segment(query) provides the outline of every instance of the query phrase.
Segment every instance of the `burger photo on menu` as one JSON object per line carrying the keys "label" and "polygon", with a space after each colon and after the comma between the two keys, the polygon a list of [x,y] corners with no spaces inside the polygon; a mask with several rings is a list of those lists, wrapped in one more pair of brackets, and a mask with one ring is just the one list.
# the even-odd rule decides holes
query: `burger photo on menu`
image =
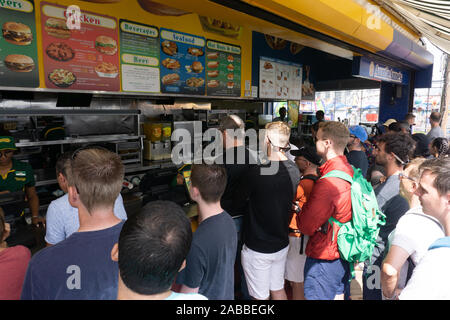
{"label": "burger photo on menu", "polygon": [[116,54],[117,50],[117,42],[112,38],[108,36],[101,35],[96,38],[95,45],[96,49],[101,53],[108,55],[112,55]]}
{"label": "burger photo on menu", "polygon": [[33,38],[31,30],[28,26],[22,23],[14,22],[5,22],[2,26],[2,30],[3,38],[8,42],[12,44],[19,45],[29,45],[32,41]]}
{"label": "burger photo on menu", "polygon": [[48,18],[46,21],[45,26],[45,30],[47,34],[54,37],[63,39],[67,39],[71,37],[71,32],[69,28],[68,28],[65,20],[64,19],[52,18]]}
{"label": "burger photo on menu", "polygon": [[5,66],[10,70],[16,72],[30,72],[34,69],[35,65],[33,59],[25,55],[17,54],[10,54],[5,57],[4,62]]}
{"label": "burger photo on menu", "polygon": [[75,54],[75,52],[70,46],[65,43],[58,42],[54,42],[50,44],[49,44],[47,48],[46,49],[46,53],[51,59],[64,62],[69,61],[74,58]]}

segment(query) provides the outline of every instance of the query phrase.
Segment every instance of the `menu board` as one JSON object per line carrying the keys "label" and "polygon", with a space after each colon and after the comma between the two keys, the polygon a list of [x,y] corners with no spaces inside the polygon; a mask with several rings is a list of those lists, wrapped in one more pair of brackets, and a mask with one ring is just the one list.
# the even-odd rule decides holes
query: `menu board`
{"label": "menu board", "polygon": [[259,88],[260,86],[259,97],[264,98],[286,99],[295,100],[301,100],[302,88],[302,66],[298,64],[288,62],[265,57],[261,57],[260,62],[260,79]]}
{"label": "menu board", "polygon": [[[83,11],[76,13],[68,12],[66,7],[43,2],[41,6],[42,41],[44,53],[43,60],[46,87],[56,89],[114,91],[120,91],[118,36],[117,23],[115,18],[103,15]],[[74,19],[79,23],[71,24]]]}
{"label": "menu board", "polygon": [[205,95],[205,38],[176,31],[160,28],[160,44],[161,50],[160,54],[161,64],[160,70],[161,74],[161,92],[166,93],[177,93],[201,95]]}
{"label": "menu board", "polygon": [[207,95],[224,96],[240,96],[241,90],[241,47],[209,40],[208,39],[206,47],[206,64],[207,86]]}
{"label": "menu board", "polygon": [[159,59],[160,55],[159,42],[159,32],[157,27],[145,25],[138,23],[125,20],[120,20],[120,44],[121,68],[122,90],[132,92],[160,92],[160,78]]}
{"label": "menu board", "polygon": [[36,28],[35,20],[34,1],[18,0],[11,0],[9,1],[0,1],[0,22],[2,26],[2,33],[0,39],[0,86],[39,87],[39,81]]}

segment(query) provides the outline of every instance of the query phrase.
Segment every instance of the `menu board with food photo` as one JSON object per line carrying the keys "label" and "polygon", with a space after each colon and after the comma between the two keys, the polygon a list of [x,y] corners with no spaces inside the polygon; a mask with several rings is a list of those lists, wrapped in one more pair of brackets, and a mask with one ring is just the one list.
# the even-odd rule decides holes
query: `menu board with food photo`
{"label": "menu board with food photo", "polygon": [[37,54],[34,2],[30,0],[11,0],[9,1],[0,1],[0,24],[2,28],[2,33],[0,37],[0,86],[21,87],[39,87],[38,57]]}
{"label": "menu board with food photo", "polygon": [[259,89],[260,87],[259,96],[262,98],[288,99],[297,100],[301,100],[302,86],[302,65],[297,64],[270,58],[261,57],[260,62],[260,78]]}
{"label": "menu board with food photo", "polygon": [[125,20],[120,20],[120,40],[121,68],[122,90],[132,92],[160,92],[160,78],[159,59],[160,55],[159,38],[159,32],[157,27],[150,26]]}
{"label": "menu board with food photo", "polygon": [[207,87],[207,95],[226,96],[240,96],[241,92],[241,47],[209,40],[208,39],[206,49],[206,65]]}
{"label": "menu board with food photo", "polygon": [[42,41],[44,52],[43,58],[46,88],[60,89],[83,90],[120,91],[119,61],[117,23],[115,18],[84,11],[79,12],[79,24],[71,24],[72,12],[67,11],[67,7],[60,6],[43,2],[41,6]]}
{"label": "menu board with food photo", "polygon": [[160,29],[160,44],[161,50],[160,54],[161,64],[160,70],[161,76],[161,92],[166,93],[177,93],[201,95],[205,95],[205,38],[166,29]]}

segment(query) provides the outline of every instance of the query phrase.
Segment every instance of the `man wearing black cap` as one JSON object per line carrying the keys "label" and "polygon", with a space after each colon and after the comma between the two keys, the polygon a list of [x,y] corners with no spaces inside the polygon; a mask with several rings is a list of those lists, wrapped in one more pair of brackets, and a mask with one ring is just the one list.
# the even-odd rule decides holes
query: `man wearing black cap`
{"label": "man wearing black cap", "polygon": [[285,277],[290,283],[292,290],[292,300],[304,300],[304,286],[303,288],[304,277],[303,272],[306,259],[306,255],[304,251],[309,237],[301,234],[297,224],[297,212],[301,209],[308,199],[314,185],[315,181],[319,178],[317,169],[321,162],[321,158],[316,153],[315,148],[307,146],[296,150],[291,150],[290,153],[295,158],[295,162],[302,176],[297,189],[295,200],[296,205],[292,214],[292,218],[289,227],[290,231],[289,236],[289,247],[286,265]]}

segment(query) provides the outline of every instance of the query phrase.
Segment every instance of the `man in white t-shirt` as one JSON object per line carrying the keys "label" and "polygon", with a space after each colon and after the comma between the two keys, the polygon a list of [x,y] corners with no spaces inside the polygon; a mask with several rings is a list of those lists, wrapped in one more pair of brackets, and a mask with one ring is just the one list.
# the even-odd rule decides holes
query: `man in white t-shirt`
{"label": "man in white t-shirt", "polygon": [[437,219],[444,228],[446,237],[441,238],[435,241],[429,248],[425,255],[416,267],[412,276],[407,285],[400,294],[399,299],[405,300],[428,299],[450,299],[450,225],[450,158],[439,158],[426,161],[420,166],[421,176],[418,188],[416,192],[418,196],[423,209],[423,212]]}
{"label": "man in white t-shirt", "polygon": [[[65,195],[51,202],[47,210],[46,217],[46,234],[45,239],[47,246],[56,244],[67,238],[79,229],[79,224],[78,209],[71,206],[68,199],[68,188],[66,176],[66,170],[70,163],[72,155],[72,152],[66,152],[60,156],[55,165],[58,184]],[[120,193],[114,204],[114,213],[116,217],[122,220],[126,220],[127,216]]]}
{"label": "man in white t-shirt", "polygon": [[383,297],[386,299],[391,299],[396,297],[406,284],[408,274],[412,272],[412,267],[417,265],[423,257],[427,251],[429,246],[436,240],[444,236],[444,232],[442,227],[438,221],[432,217],[424,214],[420,205],[419,197],[415,193],[418,187],[419,173],[419,166],[425,161],[424,157],[415,159],[406,166],[403,172],[399,174],[400,180],[400,195],[407,199],[409,204],[410,208],[399,220],[394,231],[389,238],[391,238],[391,246],[387,255],[383,263],[381,276]]}

